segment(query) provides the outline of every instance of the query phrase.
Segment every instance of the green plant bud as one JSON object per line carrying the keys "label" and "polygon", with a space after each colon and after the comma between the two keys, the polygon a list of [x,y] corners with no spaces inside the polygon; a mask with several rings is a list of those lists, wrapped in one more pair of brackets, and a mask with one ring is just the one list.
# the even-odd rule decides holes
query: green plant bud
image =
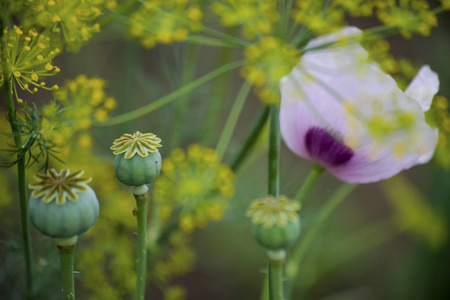
{"label": "green plant bud", "polygon": [[55,169],[49,169],[49,175],[43,174],[38,174],[34,177],[39,181],[28,184],[34,190],[31,194],[29,201],[29,211],[31,223],[43,234],[50,237],[63,239],[76,236],[85,232],[96,223],[99,213],[99,204],[95,192],[87,184],[92,178],[81,177],[84,171],[71,172],[65,168],[58,174]]}
{"label": "green plant bud", "polygon": [[259,244],[268,249],[272,250],[283,249],[292,245],[297,239],[300,233],[300,219],[298,214],[296,211],[300,209],[300,204],[283,196],[276,198],[272,196],[269,196],[253,201],[246,215],[252,218],[252,233]]}
{"label": "green plant bud", "polygon": [[158,176],[161,170],[161,156],[157,148],[157,147],[161,147],[161,139],[157,138],[155,134],[149,133],[143,134],[138,131],[134,134],[123,134],[120,138],[115,140],[111,148],[114,152],[115,156],[114,161],[114,171],[117,178],[123,183],[128,186],[139,186],[150,183]]}

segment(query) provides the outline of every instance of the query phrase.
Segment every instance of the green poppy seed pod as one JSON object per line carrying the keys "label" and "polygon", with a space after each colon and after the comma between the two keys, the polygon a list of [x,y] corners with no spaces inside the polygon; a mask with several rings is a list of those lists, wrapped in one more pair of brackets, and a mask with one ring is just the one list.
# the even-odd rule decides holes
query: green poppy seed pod
{"label": "green poppy seed pod", "polygon": [[300,233],[300,219],[298,214],[296,211],[300,209],[300,204],[297,202],[289,199],[284,196],[280,196],[276,198],[272,196],[269,196],[253,201],[246,215],[252,218],[252,232],[258,243],[267,249],[273,250],[284,249],[292,245],[297,239]]}
{"label": "green poppy seed pod", "polygon": [[31,223],[43,234],[50,237],[58,239],[65,239],[74,237],[85,232],[95,224],[99,214],[99,204],[95,192],[87,184],[92,178],[82,177],[84,171],[71,172],[65,168],[58,174],[55,169],[49,169],[49,175],[43,174],[37,174],[35,177],[38,181],[29,184],[29,187],[34,190],[31,194],[29,201],[29,211]]}
{"label": "green poppy seed pod", "polygon": [[117,178],[123,183],[128,186],[139,186],[150,183],[158,176],[161,170],[161,156],[157,148],[157,147],[161,147],[160,140],[155,134],[151,133],[142,134],[138,131],[134,134],[123,134],[120,138],[115,140],[111,148],[115,156],[114,161],[114,171]]}

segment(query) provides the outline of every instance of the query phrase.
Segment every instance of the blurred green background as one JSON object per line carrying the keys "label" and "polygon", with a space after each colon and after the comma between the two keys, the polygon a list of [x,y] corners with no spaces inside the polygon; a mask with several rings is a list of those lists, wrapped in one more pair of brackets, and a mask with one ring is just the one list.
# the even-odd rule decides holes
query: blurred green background
{"label": "blurred green background", "polygon": [[[450,172],[431,163],[402,173],[400,177],[380,183],[362,185],[334,212],[313,241],[300,268],[300,272],[293,299],[360,300],[384,299],[401,300],[450,299],[450,243],[448,236],[450,213]],[[243,300],[259,298],[267,257],[251,236],[249,219],[245,217],[245,211],[252,200],[267,195],[267,147],[262,140],[252,152],[249,160],[235,176],[236,193],[223,219],[193,233],[192,244],[197,256],[194,270],[175,279],[172,283],[184,286],[188,293],[187,299]],[[107,81],[107,93],[117,98],[118,106],[114,114],[130,111],[157,99],[180,87],[186,43],[161,46],[148,50],[143,49],[136,40],[129,38],[120,25],[114,24],[92,39],[79,53],[65,53],[54,61],[63,71],[48,82],[63,85],[65,79],[72,79],[81,73],[90,77],[99,76]],[[13,170],[1,170],[3,175],[0,187],[6,191],[0,213],[0,299],[21,299],[24,283],[19,212]],[[215,127],[204,127],[210,109],[211,83],[197,89],[186,99],[189,112],[183,122],[180,147],[185,149],[195,143],[214,148],[242,81],[239,71],[234,71],[225,90],[226,98]],[[441,84],[439,94],[450,97],[450,18],[445,14],[439,18],[440,26],[432,30],[431,37],[414,37],[408,41],[398,37],[389,38],[394,55],[429,65],[439,74]],[[161,151],[163,157],[169,156],[174,147],[170,145],[177,116],[177,101],[132,122],[108,127],[93,127],[90,132],[94,138],[94,153],[112,165],[112,154],[109,148],[114,139],[127,132],[155,132],[165,143]],[[32,228],[32,236],[38,273],[39,299],[59,299],[59,264],[56,247],[50,239],[43,237]],[[283,144],[281,160],[281,193],[293,197],[311,169],[313,164],[295,156]],[[307,231],[316,213],[341,182],[327,173],[319,181],[304,203],[301,213],[303,230]],[[229,161],[238,150],[264,105],[252,94],[246,103],[233,136],[225,162]],[[197,61],[196,78],[217,67],[219,48],[201,46]],[[76,275],[78,299],[87,299],[93,292],[83,286],[83,272]],[[147,291],[147,299],[163,299],[158,286],[151,286]],[[89,239],[81,237],[76,252],[91,251]],[[46,103],[51,97],[50,93],[42,92],[33,97],[37,104]],[[397,202],[406,201],[413,197],[419,204],[404,208]],[[372,24],[349,20],[364,29]],[[134,225],[134,220],[129,212],[129,223]],[[117,183],[110,173],[111,182]],[[235,57],[241,57],[242,53],[235,53]],[[106,278],[114,275],[106,272]]]}

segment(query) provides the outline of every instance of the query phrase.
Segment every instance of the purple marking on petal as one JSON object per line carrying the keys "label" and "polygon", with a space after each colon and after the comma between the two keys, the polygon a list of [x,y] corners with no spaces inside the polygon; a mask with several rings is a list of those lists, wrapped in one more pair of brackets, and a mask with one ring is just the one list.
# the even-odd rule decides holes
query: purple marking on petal
{"label": "purple marking on petal", "polygon": [[335,138],[329,133],[325,129],[318,127],[311,127],[307,132],[305,136],[305,145],[311,157],[326,166],[330,167],[334,167],[342,165],[349,161],[354,155],[353,150],[342,143]]}

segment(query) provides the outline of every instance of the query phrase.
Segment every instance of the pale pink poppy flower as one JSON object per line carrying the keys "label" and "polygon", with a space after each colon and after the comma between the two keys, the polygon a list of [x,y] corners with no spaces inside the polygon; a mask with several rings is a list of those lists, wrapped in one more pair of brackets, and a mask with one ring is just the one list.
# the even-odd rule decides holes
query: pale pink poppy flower
{"label": "pale pink poppy flower", "polygon": [[405,92],[399,89],[392,77],[384,73],[376,63],[367,62],[368,54],[358,42],[362,32],[354,27],[348,27],[338,32],[311,40],[306,47],[307,49],[340,39],[353,40],[338,46],[306,52],[291,73],[280,81],[281,96],[280,123],[282,137],[289,148],[299,156],[312,160],[323,166],[341,180],[353,183],[364,183],[373,182],[389,178],[410,167],[428,162],[433,155],[439,134],[426,123],[423,112],[429,109],[433,97],[439,89],[439,81],[437,75],[427,66],[422,67]]}

